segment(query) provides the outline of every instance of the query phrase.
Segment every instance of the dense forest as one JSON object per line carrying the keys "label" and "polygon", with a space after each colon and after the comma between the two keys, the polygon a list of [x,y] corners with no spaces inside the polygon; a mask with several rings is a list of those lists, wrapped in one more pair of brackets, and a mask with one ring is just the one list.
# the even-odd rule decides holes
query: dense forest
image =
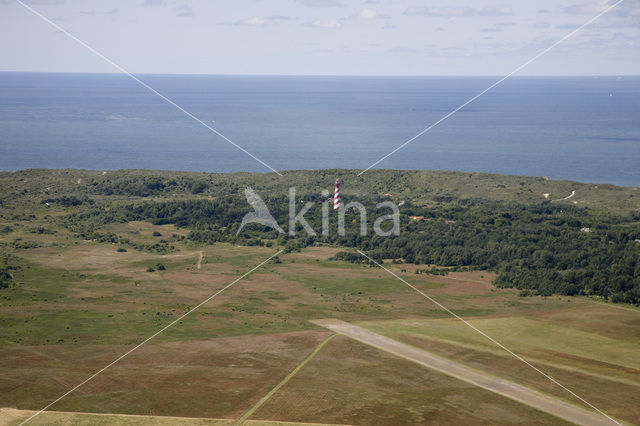
{"label": "dense forest", "polygon": [[[366,206],[368,235],[360,235],[360,215],[355,211],[346,212],[346,230],[343,236],[337,232],[337,212],[331,211],[328,235],[322,235],[322,204],[329,202],[322,196],[316,179],[330,188],[331,182],[323,171],[304,174],[296,200],[297,212],[308,202],[316,203],[303,217],[318,234],[310,235],[298,225],[295,236],[288,235],[289,211],[288,185],[279,183],[271,175],[223,175],[219,178],[204,174],[136,175],[129,172],[115,177],[87,179],[81,190],[59,192],[33,198],[34,203],[63,212],[50,219],[81,238],[113,243],[121,247],[164,253],[174,250],[173,242],[182,238],[197,244],[228,242],[236,244],[277,246],[289,251],[316,244],[323,244],[346,248],[335,258],[352,262],[364,262],[363,257],[349,249],[359,248],[376,260],[427,265],[420,270],[436,273],[464,269],[479,269],[497,271],[496,286],[521,288],[523,295],[595,295],[615,302],[640,303],[640,214],[637,209],[612,209],[587,207],[568,202],[535,199],[527,194],[540,190],[534,185],[546,185],[537,178],[510,177],[511,181],[493,181],[485,176],[476,180],[467,174],[447,175],[456,177],[459,191],[425,186],[420,197],[403,196],[400,211],[400,232],[398,236],[379,237],[372,232],[373,220],[391,211],[375,207],[378,203],[392,199],[384,188],[402,183],[417,192],[416,177],[409,172],[393,172],[373,176],[359,186],[357,180],[343,196],[345,202],[356,201]],[[103,229],[109,223],[145,220],[157,224],[171,224],[190,231],[186,236],[167,236],[153,245],[141,246]],[[285,233],[252,223],[236,235],[245,214],[252,211],[242,192],[247,184],[255,185],[270,211]],[[511,188],[502,199],[459,196],[464,192],[474,193],[467,186],[485,184],[489,195],[496,189]],[[635,194],[612,187],[606,195],[629,203]],[[29,194],[28,190],[15,185],[14,201]],[[16,218],[23,209],[17,208],[4,210],[5,219],[10,213]],[[0,280],[5,283],[10,279],[10,270],[5,269],[0,272]],[[10,204],[10,197],[2,201]]]}

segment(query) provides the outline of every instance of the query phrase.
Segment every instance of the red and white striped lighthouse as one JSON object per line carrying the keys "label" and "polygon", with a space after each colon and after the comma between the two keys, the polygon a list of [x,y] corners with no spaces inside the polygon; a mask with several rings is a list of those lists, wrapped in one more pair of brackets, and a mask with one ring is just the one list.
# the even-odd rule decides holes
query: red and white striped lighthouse
{"label": "red and white striped lighthouse", "polygon": [[336,210],[340,208],[341,207],[340,192],[340,184],[338,179],[336,179],[335,182],[334,198],[333,203],[333,209]]}

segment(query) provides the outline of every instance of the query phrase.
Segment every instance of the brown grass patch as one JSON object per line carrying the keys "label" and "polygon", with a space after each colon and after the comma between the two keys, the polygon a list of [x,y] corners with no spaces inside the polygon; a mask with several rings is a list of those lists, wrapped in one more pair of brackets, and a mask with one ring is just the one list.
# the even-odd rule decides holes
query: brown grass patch
{"label": "brown grass patch", "polygon": [[315,261],[317,259],[321,261],[327,260],[332,257],[337,253],[344,250],[344,249],[332,247],[320,246],[313,247],[308,247],[300,252],[293,252],[286,255],[288,259],[297,260],[311,260]]}
{"label": "brown grass patch", "polygon": [[[53,410],[90,412],[222,418],[237,418],[273,387],[292,369],[322,340],[329,335],[327,331],[308,331],[304,332],[222,338],[204,341],[154,343],[144,346],[54,406]],[[93,346],[1,347],[5,372],[0,387],[4,404],[25,409],[39,409],[126,351],[124,346]]]}

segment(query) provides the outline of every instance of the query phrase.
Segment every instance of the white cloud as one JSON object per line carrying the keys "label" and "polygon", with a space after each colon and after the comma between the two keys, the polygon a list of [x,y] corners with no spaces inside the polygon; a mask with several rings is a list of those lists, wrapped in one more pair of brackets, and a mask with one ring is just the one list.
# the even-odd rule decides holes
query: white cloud
{"label": "white cloud", "polygon": [[144,0],[138,5],[145,7],[152,7],[163,6],[165,5],[165,1],[163,0]]}
{"label": "white cloud", "polygon": [[448,16],[459,16],[463,15],[468,14],[471,8],[455,8],[451,7],[443,8],[412,7],[405,10],[403,14],[409,16],[441,16],[446,9]]}
{"label": "white cloud", "polygon": [[338,7],[344,6],[343,2],[336,0],[295,0],[304,6],[311,7],[321,8]]}
{"label": "white cloud", "polygon": [[258,16],[243,20],[237,21],[231,24],[235,26],[244,26],[263,27],[278,26],[282,20],[283,21],[293,20],[294,18],[289,16],[281,15],[274,15],[266,17]]}
{"label": "white cloud", "polygon": [[274,23],[263,17],[253,17],[248,19],[239,21],[236,22],[235,25],[242,26],[265,26],[274,25]]}
{"label": "white cloud", "polygon": [[308,27],[328,29],[338,29],[343,27],[339,20],[333,19],[328,20],[317,20],[303,23],[302,26]]}
{"label": "white cloud", "polygon": [[424,7],[412,7],[405,10],[403,15],[414,16],[440,16],[444,17],[467,16],[509,16],[514,14],[513,10],[509,7],[505,6],[501,6],[492,8],[488,8],[478,9],[470,7],[465,7],[447,6],[445,7],[434,8]]}
{"label": "white cloud", "polygon": [[[224,2],[181,0],[134,0],[130,2],[66,0],[22,0],[39,6],[52,17],[64,18],[65,25],[75,29],[90,24],[98,36],[117,42],[124,50],[122,57],[135,72],[242,73],[335,73],[358,74],[372,72],[390,74],[446,72],[468,74],[493,72],[487,59],[500,54],[499,66],[509,69],[513,60],[509,55],[535,56],[540,39],[545,41],[544,48],[586,21],[615,0],[564,0],[560,2],[547,1],[525,7],[521,3],[504,0],[452,2],[431,0],[290,0],[281,3],[259,0]],[[557,48],[557,52],[573,52],[572,56],[556,54],[532,68],[532,73],[607,73],[618,68],[628,74],[637,69],[640,40],[640,0],[626,0]],[[81,55],[58,58],[30,41],[31,33],[4,45],[0,55],[3,69],[110,71],[106,66],[94,65]],[[224,26],[225,43],[211,45],[216,54],[225,55],[228,51],[241,52],[223,63],[208,57],[198,56],[197,48],[173,42],[175,34],[166,31],[174,24],[178,29],[186,22],[195,35],[214,39]],[[129,36],[137,31],[155,35],[139,39],[153,46],[157,38],[168,54],[142,57],[138,54],[139,46],[127,42]],[[0,21],[13,19],[15,0],[0,0],[0,4],[13,4],[0,9]],[[440,46],[432,54],[420,44],[426,39]],[[273,56],[281,54],[283,48],[292,54],[283,61],[273,61]],[[508,40],[517,44],[504,50],[492,42],[504,43]],[[596,44],[610,45],[611,49],[585,49]],[[469,47],[463,51],[449,50],[460,46]],[[143,27],[135,17],[145,17]],[[324,55],[316,60],[311,51]],[[372,46],[367,42],[381,42],[381,46]],[[35,49],[30,56],[23,53],[28,49]],[[423,31],[420,37],[405,37]],[[345,53],[347,48],[353,49],[351,56]],[[172,61],[170,57],[180,57],[181,61]],[[323,40],[318,46],[309,43]],[[615,40],[609,36],[617,32]]]}
{"label": "white cloud", "polygon": [[364,9],[357,15],[362,19],[373,19],[377,17],[377,12],[371,9]]}
{"label": "white cloud", "polygon": [[386,19],[391,18],[387,15],[381,14],[372,9],[367,9],[362,10],[356,14],[343,18],[345,20],[369,20],[382,19]]}

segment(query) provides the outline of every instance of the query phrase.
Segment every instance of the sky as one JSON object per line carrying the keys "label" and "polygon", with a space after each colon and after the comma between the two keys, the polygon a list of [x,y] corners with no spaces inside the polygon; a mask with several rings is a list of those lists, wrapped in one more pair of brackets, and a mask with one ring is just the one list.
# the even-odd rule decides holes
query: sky
{"label": "sky", "polygon": [[[43,15],[130,72],[170,74],[355,75],[506,75],[618,0],[519,0],[515,1],[443,0],[81,0],[22,0]],[[624,0],[621,4],[520,71],[518,75],[640,75],[640,0]],[[0,0],[0,71],[119,72],[115,68],[13,0]]]}

